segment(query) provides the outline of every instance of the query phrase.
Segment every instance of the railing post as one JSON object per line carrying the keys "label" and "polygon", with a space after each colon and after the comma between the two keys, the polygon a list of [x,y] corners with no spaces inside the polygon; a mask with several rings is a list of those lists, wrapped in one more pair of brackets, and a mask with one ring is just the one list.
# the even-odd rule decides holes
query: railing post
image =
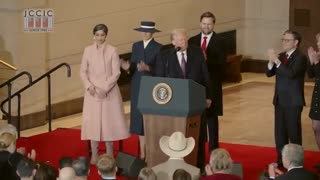
{"label": "railing post", "polygon": [[51,78],[50,74],[47,75],[48,85],[48,118],[49,128],[49,132],[53,131],[52,130],[51,123],[52,119],[51,108]]}
{"label": "railing post", "polygon": [[7,113],[8,124],[11,124],[11,92],[12,86],[11,82],[9,83],[8,84],[8,99],[9,97],[8,102],[8,115]]}
{"label": "railing post", "polygon": [[18,109],[17,122],[17,126],[18,138],[20,138],[20,129],[21,115],[21,94],[16,95],[18,96]]}

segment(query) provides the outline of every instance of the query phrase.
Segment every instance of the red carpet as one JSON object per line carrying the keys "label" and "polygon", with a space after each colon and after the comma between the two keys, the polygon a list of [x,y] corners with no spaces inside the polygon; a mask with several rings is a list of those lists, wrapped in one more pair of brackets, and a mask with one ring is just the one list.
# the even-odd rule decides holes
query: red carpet
{"label": "red carpet", "polygon": [[[80,140],[80,129],[60,129],[51,132],[34,136],[27,138],[20,138],[17,143],[17,147],[25,146],[28,153],[33,147],[37,153],[37,160],[48,162],[58,168],[58,161],[63,156],[70,156],[74,158],[86,155],[87,146],[87,142]],[[221,143],[221,147],[227,149],[230,153],[234,161],[242,163],[243,167],[244,180],[256,180],[261,172],[266,168],[266,165],[276,159],[276,154],[274,148],[254,146],[233,144]],[[132,136],[123,142],[123,151],[133,155],[138,155],[138,136]],[[312,166],[320,162],[320,152],[305,151],[305,165],[307,169],[314,170]],[[99,179],[95,166],[91,166],[90,175],[89,179]],[[118,149],[118,143],[115,143],[115,153]],[[208,152],[205,158],[209,158]],[[127,178],[119,177],[119,179],[125,179]]]}

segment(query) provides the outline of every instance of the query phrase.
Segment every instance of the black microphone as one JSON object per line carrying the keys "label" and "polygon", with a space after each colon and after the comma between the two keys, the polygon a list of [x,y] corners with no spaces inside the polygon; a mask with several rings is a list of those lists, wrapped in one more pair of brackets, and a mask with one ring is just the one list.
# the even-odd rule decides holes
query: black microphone
{"label": "black microphone", "polygon": [[177,52],[181,50],[181,47],[175,47],[175,51]]}

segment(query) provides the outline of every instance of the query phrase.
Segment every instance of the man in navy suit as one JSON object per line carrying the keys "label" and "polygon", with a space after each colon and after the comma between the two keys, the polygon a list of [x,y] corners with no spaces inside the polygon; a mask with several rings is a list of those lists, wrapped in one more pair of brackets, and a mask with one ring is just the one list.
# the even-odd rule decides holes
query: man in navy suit
{"label": "man in navy suit", "polygon": [[304,104],[305,106],[304,89],[304,79],[307,66],[307,58],[298,48],[301,41],[301,35],[294,31],[288,30],[283,33],[282,43],[283,53],[277,54],[272,48],[268,52],[269,61],[266,75],[269,77],[276,76],[275,89],[273,101],[275,109],[275,127],[274,131],[275,135],[275,140],[278,157],[277,162],[278,166],[282,166],[281,150],[287,143],[302,144],[301,121],[301,114]]}

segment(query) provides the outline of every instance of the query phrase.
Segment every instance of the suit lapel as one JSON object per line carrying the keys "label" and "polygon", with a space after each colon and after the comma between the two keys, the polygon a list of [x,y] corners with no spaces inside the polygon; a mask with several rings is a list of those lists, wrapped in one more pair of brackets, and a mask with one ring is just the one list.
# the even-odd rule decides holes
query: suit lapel
{"label": "suit lapel", "polygon": [[293,63],[295,58],[298,54],[299,53],[297,48],[290,56],[288,60],[288,65],[292,64]]}
{"label": "suit lapel", "polygon": [[[145,51],[146,51],[150,49],[152,49],[152,47],[153,47],[155,43],[154,39],[152,39],[148,44],[145,49]],[[142,45],[143,45],[143,44],[142,43]]]}
{"label": "suit lapel", "polygon": [[206,49],[207,52],[208,50],[209,49],[213,48],[215,43],[214,44],[215,40],[216,34],[215,32],[212,32],[212,35],[209,41],[208,45]]}
{"label": "suit lapel", "polygon": [[187,50],[187,56],[186,71],[186,77],[188,77],[188,74],[191,72],[192,64],[194,60],[194,58],[191,52],[190,51],[192,50],[188,49]]}
{"label": "suit lapel", "polygon": [[197,45],[201,47],[201,33],[199,33],[195,38],[195,40],[197,44]]}

